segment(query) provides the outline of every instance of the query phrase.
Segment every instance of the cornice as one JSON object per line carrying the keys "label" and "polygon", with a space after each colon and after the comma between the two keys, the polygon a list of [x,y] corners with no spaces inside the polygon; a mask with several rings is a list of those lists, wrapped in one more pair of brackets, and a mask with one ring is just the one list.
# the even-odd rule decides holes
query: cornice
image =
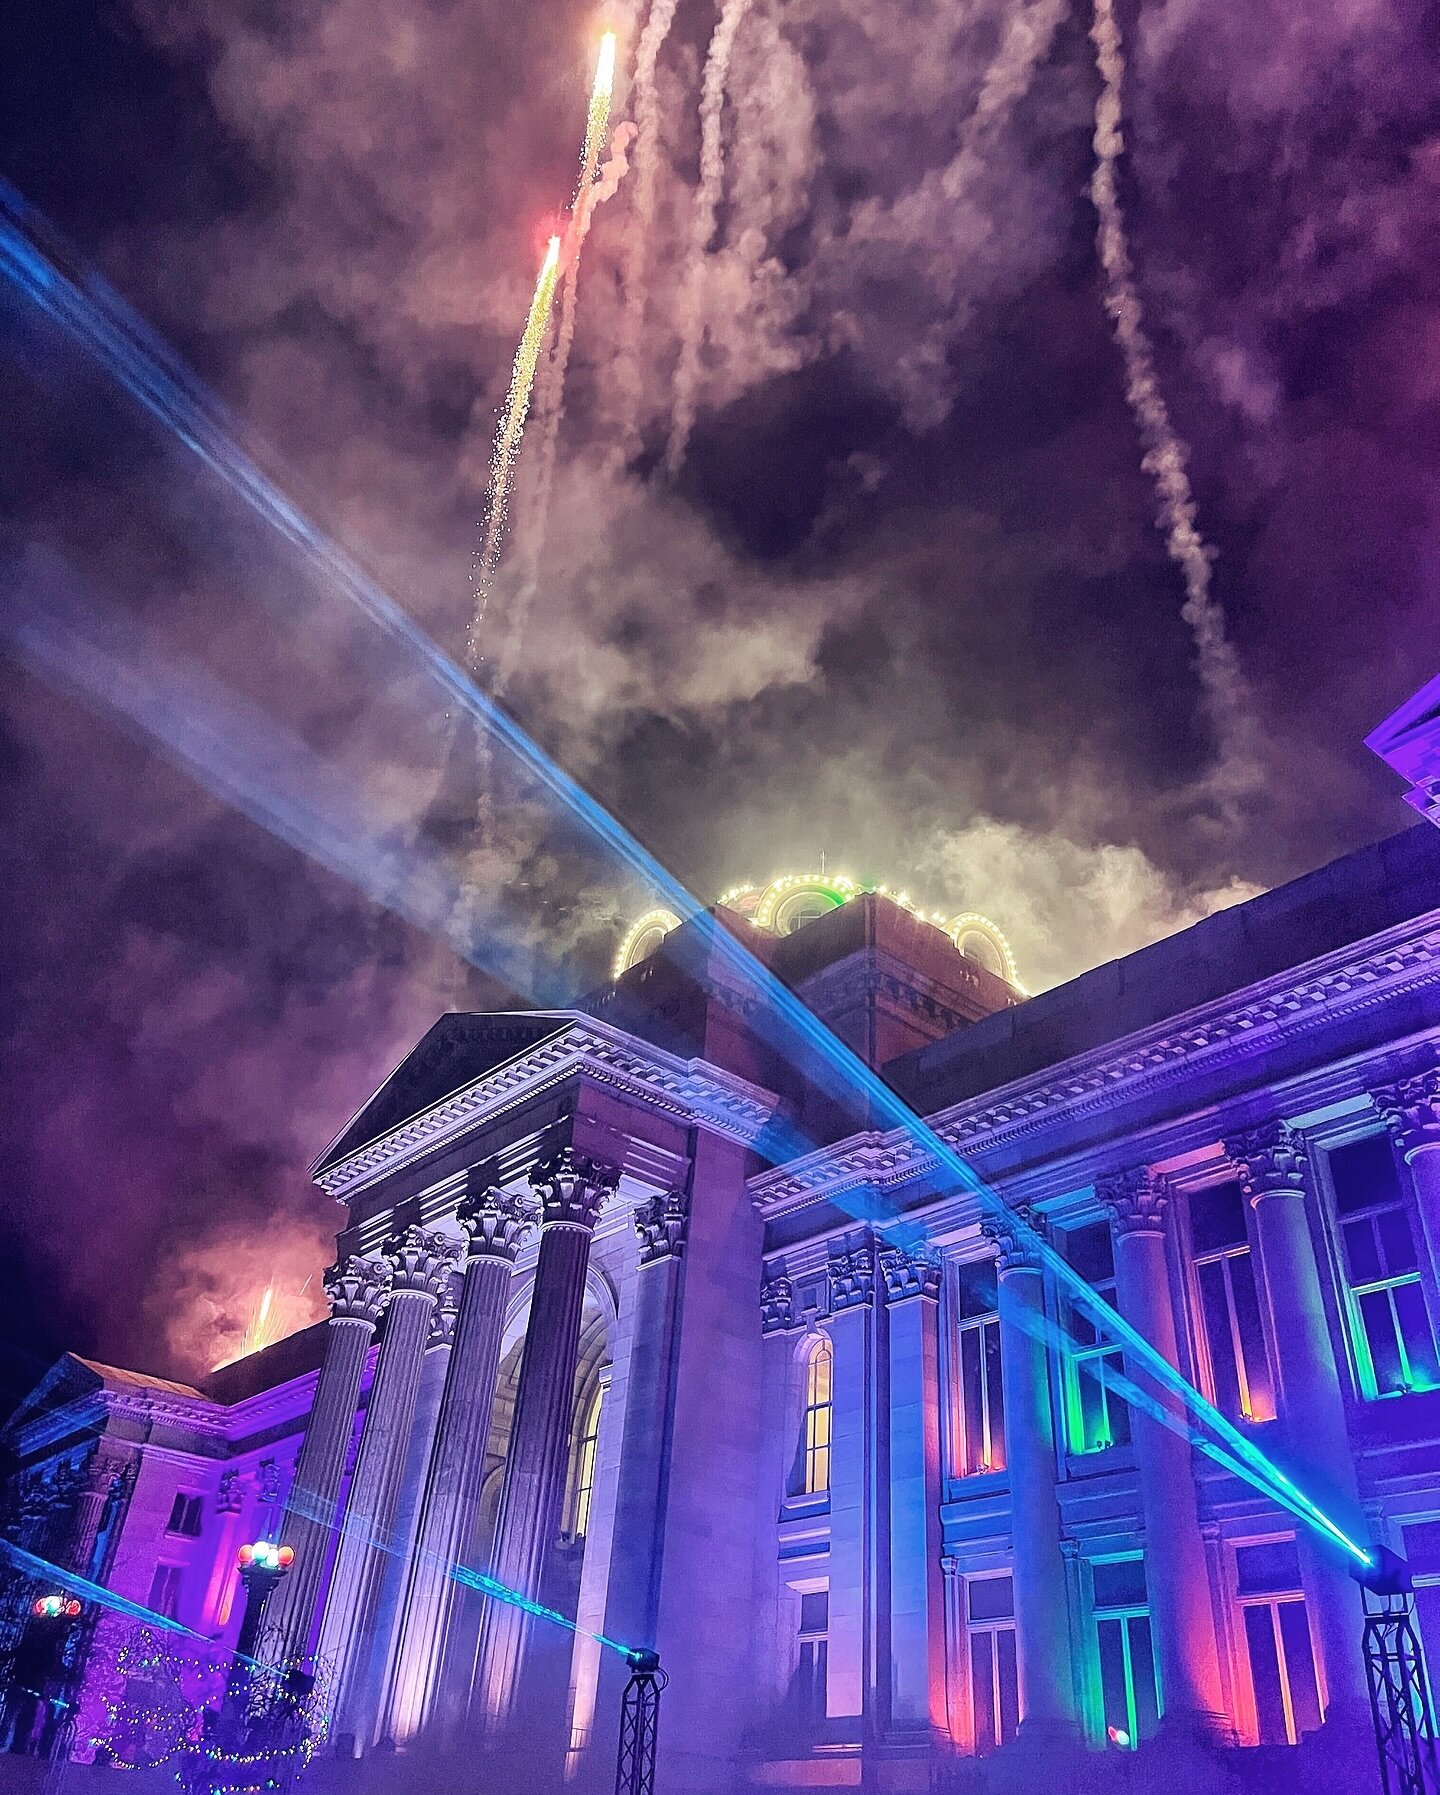
{"label": "cornice", "polygon": [[325,1170],[315,1181],[338,1201],[349,1201],[358,1191],[571,1078],[582,1077],[674,1118],[685,1125],[695,1125],[747,1146],[756,1142],[779,1101],[774,1095],[701,1059],[682,1060],[593,1018],[575,1015],[562,1031],[531,1047]]}
{"label": "cornice", "polygon": [[[1245,989],[1243,995],[1220,999],[942,1111],[927,1119],[946,1144],[968,1155],[1007,1148],[1125,1105],[1162,1096],[1217,1064],[1268,1055],[1287,1042],[1335,1025],[1408,991],[1440,985],[1440,928],[1408,923],[1370,938],[1363,953],[1351,947]],[[752,1202],[769,1217],[839,1196],[861,1186],[891,1190],[938,1170],[935,1160],[902,1131],[861,1133],[755,1177],[750,1183]]]}

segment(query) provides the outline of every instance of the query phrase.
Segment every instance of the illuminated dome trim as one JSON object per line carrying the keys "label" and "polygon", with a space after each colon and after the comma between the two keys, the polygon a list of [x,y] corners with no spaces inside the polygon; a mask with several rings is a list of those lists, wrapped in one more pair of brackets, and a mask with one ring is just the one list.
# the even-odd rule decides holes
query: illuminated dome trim
{"label": "illuminated dome trim", "polygon": [[[845,875],[822,871],[781,875],[765,885],[740,884],[723,893],[718,903],[740,914],[770,934],[785,935],[862,894],[876,891],[917,917],[942,929],[962,954],[1024,994],[1009,941],[994,921],[971,909],[947,919],[942,911],[924,909],[904,891],[891,891],[887,886],[858,882]],[[664,936],[681,921],[668,909],[658,908],[645,912],[629,929],[614,960],[613,975],[616,979],[655,951]]]}

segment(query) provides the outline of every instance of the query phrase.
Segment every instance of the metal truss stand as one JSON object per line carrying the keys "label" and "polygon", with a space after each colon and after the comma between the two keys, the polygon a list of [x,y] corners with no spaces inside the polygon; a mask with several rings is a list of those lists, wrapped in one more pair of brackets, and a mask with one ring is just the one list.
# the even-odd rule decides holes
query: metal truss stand
{"label": "metal truss stand", "polygon": [[623,1694],[615,1795],[654,1795],[660,1697],[668,1682],[656,1652],[637,1649],[626,1654],[632,1673]]}
{"label": "metal truss stand", "polygon": [[1378,1750],[1381,1785],[1384,1795],[1440,1795],[1440,1772],[1423,1651],[1413,1623],[1413,1593],[1408,1567],[1388,1553],[1380,1576],[1363,1580],[1365,1613],[1362,1639],[1372,1717]]}

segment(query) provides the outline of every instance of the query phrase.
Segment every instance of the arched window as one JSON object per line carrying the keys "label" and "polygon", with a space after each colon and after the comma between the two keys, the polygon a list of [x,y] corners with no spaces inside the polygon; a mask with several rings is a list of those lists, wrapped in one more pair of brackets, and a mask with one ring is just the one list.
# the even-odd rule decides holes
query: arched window
{"label": "arched window", "polygon": [[802,1436],[803,1464],[802,1494],[821,1494],[829,1491],[832,1427],[833,1355],[828,1337],[821,1335],[814,1346],[807,1364]]}
{"label": "arched window", "polygon": [[587,1534],[593,1491],[601,1409],[604,1391],[603,1385],[597,1387],[589,1406],[577,1447],[570,1533],[573,1538],[582,1538]]}

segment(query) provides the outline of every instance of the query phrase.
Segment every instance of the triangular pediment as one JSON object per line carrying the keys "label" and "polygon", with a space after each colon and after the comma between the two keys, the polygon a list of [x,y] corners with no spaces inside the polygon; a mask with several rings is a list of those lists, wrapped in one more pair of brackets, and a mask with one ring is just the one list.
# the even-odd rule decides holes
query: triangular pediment
{"label": "triangular pediment", "polygon": [[317,1176],[502,1065],[521,1052],[563,1031],[574,1019],[564,1012],[479,1014],[449,1013],[441,1017],[329,1146],[311,1170]]}

